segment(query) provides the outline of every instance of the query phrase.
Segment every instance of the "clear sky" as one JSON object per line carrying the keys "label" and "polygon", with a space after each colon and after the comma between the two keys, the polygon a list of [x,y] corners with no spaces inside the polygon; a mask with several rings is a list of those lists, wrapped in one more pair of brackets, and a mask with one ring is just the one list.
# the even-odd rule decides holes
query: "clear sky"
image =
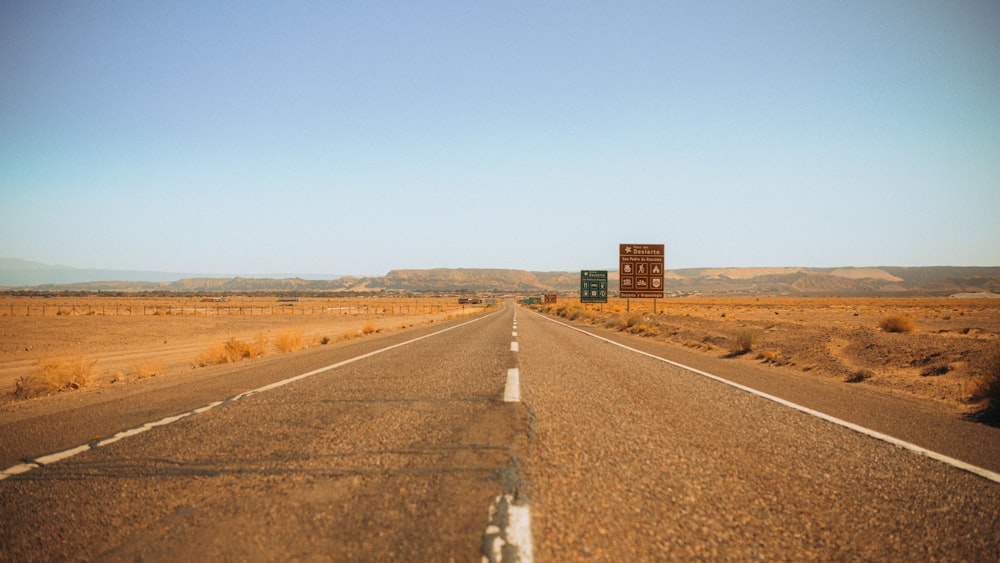
{"label": "clear sky", "polygon": [[230,274],[279,273],[380,275],[397,268],[483,267],[559,270],[617,267],[618,243],[665,243],[667,267],[1000,265],[1000,3],[995,0],[585,1],[424,2],[80,1],[8,0],[0,3],[0,256],[78,267]]}

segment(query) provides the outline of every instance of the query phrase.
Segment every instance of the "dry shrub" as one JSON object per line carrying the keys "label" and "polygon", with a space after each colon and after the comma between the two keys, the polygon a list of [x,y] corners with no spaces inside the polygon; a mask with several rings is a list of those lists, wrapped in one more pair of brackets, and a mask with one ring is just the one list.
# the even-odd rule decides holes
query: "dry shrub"
{"label": "dry shrub", "polygon": [[780,365],[784,363],[784,361],[780,352],[776,350],[769,350],[764,351],[756,357],[764,363],[776,365]]}
{"label": "dry shrub", "polygon": [[622,312],[616,316],[611,318],[605,323],[605,327],[621,331],[630,331],[630,329],[643,323],[644,317],[641,312],[634,312],[630,313]]}
{"label": "dry shrub", "polygon": [[861,369],[853,372],[849,374],[845,377],[844,381],[848,383],[859,383],[871,378],[875,374],[870,370],[865,369]]}
{"label": "dry shrub", "polygon": [[131,371],[137,379],[141,379],[161,375],[164,373],[164,364],[162,360],[156,359],[147,359],[139,362],[131,367]]}
{"label": "dry shrub", "polygon": [[232,361],[227,353],[226,347],[225,343],[218,343],[211,346],[196,357],[194,362],[196,366],[201,367],[228,363]]}
{"label": "dry shrub", "polygon": [[44,358],[37,361],[34,372],[29,376],[19,378],[15,384],[15,395],[25,398],[47,394],[64,389],[75,389],[86,386],[94,379],[96,360],[83,355],[79,355],[71,358]]}
{"label": "dry shrub", "polygon": [[367,322],[361,330],[362,334],[367,335],[378,332],[379,330],[376,324],[372,322]]}
{"label": "dry shrub", "polygon": [[287,330],[278,333],[275,340],[275,345],[278,351],[283,353],[292,352],[301,349],[303,346],[303,334],[301,330]]}
{"label": "dry shrub", "polygon": [[900,315],[892,315],[882,319],[879,324],[879,326],[884,332],[903,333],[907,333],[914,332],[917,327],[915,322],[911,317]]}
{"label": "dry shrub", "polygon": [[196,365],[200,367],[238,362],[244,359],[250,359],[264,356],[266,348],[266,339],[259,332],[254,342],[243,341],[232,337],[224,343],[220,343],[212,346],[197,357],[195,361]]}
{"label": "dry shrub", "polygon": [[985,401],[981,414],[1000,417],[1000,343],[996,343],[980,364],[981,375],[975,379],[971,400],[974,402]]}
{"label": "dry shrub", "polygon": [[650,337],[659,335],[660,331],[659,327],[655,325],[639,324],[638,325],[634,325],[629,329],[629,333]]}
{"label": "dry shrub", "polygon": [[933,366],[928,366],[922,369],[919,375],[925,377],[934,376],[939,376],[947,374],[950,370],[950,367],[947,365],[937,365]]}
{"label": "dry shrub", "polygon": [[730,356],[739,356],[751,352],[758,335],[756,331],[749,329],[744,329],[735,333],[728,343],[727,348],[729,352]]}

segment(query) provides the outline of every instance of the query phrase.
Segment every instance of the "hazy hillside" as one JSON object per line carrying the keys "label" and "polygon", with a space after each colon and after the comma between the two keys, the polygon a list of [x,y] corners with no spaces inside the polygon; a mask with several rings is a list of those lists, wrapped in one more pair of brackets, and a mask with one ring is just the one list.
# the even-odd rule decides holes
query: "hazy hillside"
{"label": "hazy hillside", "polygon": [[520,270],[490,269],[433,269],[429,270],[392,270],[382,279],[381,286],[388,289],[416,291],[436,290],[441,291],[472,290],[483,290],[499,292],[517,292],[547,290],[566,291],[579,285],[579,273],[557,272],[531,272]]}
{"label": "hazy hillside", "polygon": [[33,286],[45,284],[70,284],[106,280],[172,281],[191,274],[184,274],[160,272],[93,269],[78,269],[65,266],[51,265],[12,258],[0,258],[0,287],[16,287]]}
{"label": "hazy hillside", "polygon": [[[97,276],[107,274],[106,281],[60,282],[67,275],[63,268],[4,258],[0,263],[0,286],[12,289],[31,289],[41,291],[196,292],[232,293],[241,292],[358,292],[381,291],[422,292],[428,291],[457,292],[477,291],[516,294],[551,292],[573,294],[579,290],[579,272],[535,272],[507,269],[460,269],[392,270],[384,276],[359,278],[347,276],[334,279],[304,279],[300,277],[224,278],[202,277],[185,277],[180,279],[128,281],[131,272],[92,270],[73,270],[76,277],[82,272]],[[665,289],[668,294],[680,295],[698,293],[756,293],[774,295],[949,295],[959,293],[1000,293],[1000,267],[964,267],[790,268],[704,268],[669,270],[665,272]],[[609,271],[609,280],[613,292],[617,287],[617,272]],[[32,283],[40,279],[56,281]]]}

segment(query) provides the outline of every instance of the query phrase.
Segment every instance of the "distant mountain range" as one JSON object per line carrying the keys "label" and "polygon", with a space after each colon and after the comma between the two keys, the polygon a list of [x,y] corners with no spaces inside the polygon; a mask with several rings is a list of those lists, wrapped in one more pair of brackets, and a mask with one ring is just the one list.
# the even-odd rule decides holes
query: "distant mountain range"
{"label": "distant mountain range", "polygon": [[[184,273],[156,271],[95,269],[85,269],[54,265],[12,258],[0,258],[0,287],[15,287],[19,288],[37,286],[60,286],[85,283],[114,281],[143,282],[171,282],[188,278],[210,278],[219,276],[209,274],[188,272]],[[255,278],[282,279],[295,277],[312,280],[337,278],[341,276],[330,276],[274,273],[249,276],[244,277]]]}
{"label": "distant mountain range", "polygon": [[[356,292],[389,291],[416,292],[429,291],[452,292],[472,291],[521,294],[546,292],[574,293],[579,290],[579,272],[536,272],[508,269],[455,269],[393,270],[384,276],[374,277],[343,276],[331,279],[305,279],[301,276],[283,277],[231,277],[189,276],[159,272],[136,272],[112,270],[85,270],[53,266],[13,259],[0,259],[0,286],[8,290],[27,289],[38,291],[183,292],[237,293],[242,292]],[[942,267],[800,268],[704,268],[667,270],[664,279],[666,294],[679,295],[699,293],[749,293],[775,295],[947,295],[961,294],[1000,295],[1000,267]],[[617,287],[617,271],[609,271],[612,293]]]}

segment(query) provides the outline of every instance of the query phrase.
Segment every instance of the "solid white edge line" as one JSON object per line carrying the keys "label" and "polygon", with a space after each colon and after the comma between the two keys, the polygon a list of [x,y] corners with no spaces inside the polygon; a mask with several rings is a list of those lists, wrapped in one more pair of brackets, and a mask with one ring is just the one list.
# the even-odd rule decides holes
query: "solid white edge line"
{"label": "solid white edge line", "polygon": [[922,447],[900,439],[798,404],[686,365],[639,350],[568,324],[549,318],[539,313],[533,313],[544,319],[622,348],[674,366],[733,387],[827,421],[879,440],[971,473],[1000,484],[1000,473],[995,472]]}
{"label": "solid white edge line", "polygon": [[34,463],[21,463],[23,464],[16,465],[9,468],[0,473],[0,480],[3,480],[9,477],[30,471],[39,467],[39,465]]}
{"label": "solid white edge line", "polygon": [[164,426],[193,415],[199,414],[226,403],[238,401],[259,393],[270,390],[364,359],[422,340],[445,333],[487,318],[504,310],[501,308],[496,311],[457,325],[386,347],[299,375],[295,376],[242,393],[223,401],[217,401],[178,415],[169,416],[154,422],[148,422],[133,428],[121,431],[110,437],[35,458],[32,462],[25,462],[0,471],[0,481],[15,475],[25,473],[33,469],[72,457],[87,450],[116,442],[124,438],[140,434],[158,426]]}
{"label": "solid white edge line", "polygon": [[40,457],[34,459],[35,464],[43,466],[48,465],[67,458],[71,457],[88,450],[92,448],[90,444],[85,444],[79,446],[44,456]]}

